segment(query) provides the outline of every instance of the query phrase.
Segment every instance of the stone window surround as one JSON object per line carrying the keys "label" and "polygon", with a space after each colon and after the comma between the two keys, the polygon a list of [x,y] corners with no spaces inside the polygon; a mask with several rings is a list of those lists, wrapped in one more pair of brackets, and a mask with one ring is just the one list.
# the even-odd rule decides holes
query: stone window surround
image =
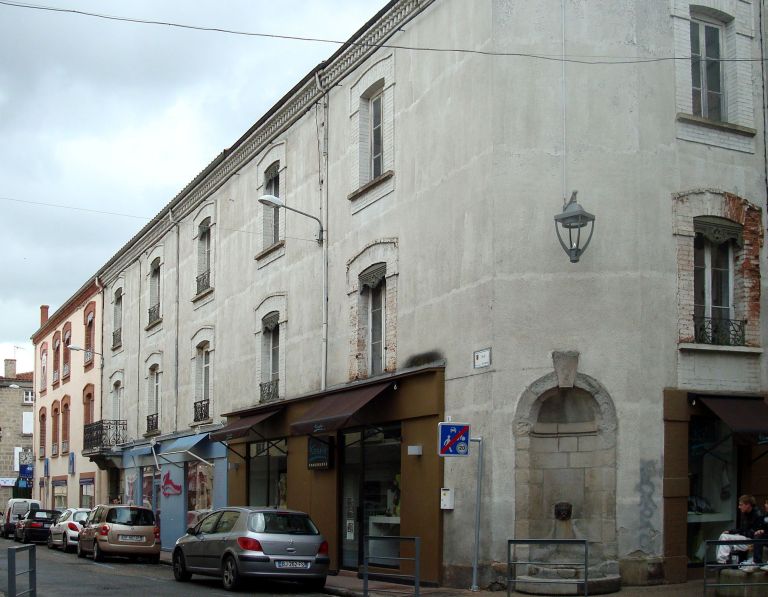
{"label": "stone window surround", "polygon": [[[695,236],[694,218],[701,216],[714,216],[734,222],[742,227],[743,247],[735,251],[734,271],[736,275],[734,289],[733,304],[735,319],[746,319],[745,347],[756,348],[760,346],[760,253],[763,242],[762,209],[737,195],[714,189],[695,189],[673,194],[673,233],[676,243],[678,274],[678,343],[680,350],[700,346],[694,342],[693,305],[694,300],[693,245]],[[746,351],[730,351],[737,353]]]}
{"label": "stone window surround", "polygon": [[394,371],[397,366],[397,284],[399,272],[398,263],[398,240],[394,238],[384,238],[369,243],[354,257],[347,262],[347,288],[350,330],[349,342],[350,348],[348,363],[348,375],[350,380],[369,378],[367,325],[368,311],[368,292],[362,292],[360,274],[373,264],[386,263],[385,282],[386,286],[385,307],[385,355],[384,372]]}
{"label": "stone window surround", "polygon": [[[213,421],[215,390],[215,333],[213,325],[204,325],[199,328],[191,338],[190,348],[194,379],[193,391],[194,399],[189,405],[190,410],[189,414],[190,426],[196,426]],[[209,355],[209,384],[208,388],[209,410],[209,418],[202,421],[194,421],[194,403],[203,400],[202,392],[203,356],[206,351]]]}
{"label": "stone window surround", "polygon": [[[163,381],[163,351],[155,351],[148,355],[144,360],[145,382],[145,386],[147,393],[146,399],[144,403],[146,411],[145,416],[153,414],[158,414],[158,430],[149,435],[159,434],[162,427],[162,417],[160,416],[162,409],[162,401],[163,393],[162,389]],[[153,374],[155,370],[161,375],[160,382],[161,385],[156,413],[151,412],[149,407],[150,401],[153,397],[154,388],[153,379]],[[145,417],[144,422],[147,422]],[[145,432],[147,427],[144,427]]]}
{"label": "stone window surround", "polygon": [[[287,142],[283,140],[272,143],[262,154],[256,162],[256,169],[258,176],[258,184],[255,196],[259,197],[265,194],[266,184],[265,174],[272,164],[279,163],[278,180],[281,198],[287,203],[287,165],[286,160]],[[281,217],[279,223],[279,238],[277,242],[267,245],[262,234],[258,245],[260,249],[254,258],[259,264],[260,268],[284,255],[285,249],[286,217]],[[258,207],[255,230],[263,232],[265,210],[269,208],[256,202]]]}
{"label": "stone window surround", "polygon": [[203,222],[208,219],[209,240],[210,244],[209,267],[209,281],[210,287],[197,295],[197,280],[196,276],[200,274],[200,264],[198,260],[198,253],[196,253],[195,277],[192,282],[192,301],[194,302],[212,293],[214,288],[216,245],[215,240],[216,218],[216,202],[212,200],[206,202],[198,209],[193,218],[192,239],[193,244],[197,247]]}
{"label": "stone window surround", "polygon": [[257,386],[269,378],[269,372],[263,370],[268,361],[264,353],[266,336],[263,332],[263,318],[273,312],[279,312],[278,326],[280,338],[280,343],[278,349],[278,396],[286,396],[286,342],[287,320],[287,294],[284,290],[266,295],[254,309],[255,323],[255,329],[254,333],[256,349],[255,362],[261,364],[255,382]]}

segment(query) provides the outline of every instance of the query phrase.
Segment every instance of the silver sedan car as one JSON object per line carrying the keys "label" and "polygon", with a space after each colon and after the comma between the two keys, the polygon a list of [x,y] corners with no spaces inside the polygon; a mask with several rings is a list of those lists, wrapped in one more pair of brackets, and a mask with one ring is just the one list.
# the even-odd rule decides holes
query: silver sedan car
{"label": "silver sedan car", "polygon": [[90,509],[82,508],[68,508],[63,511],[56,521],[51,527],[48,535],[47,544],[49,548],[59,547],[65,551],[72,549],[76,549],[80,532],[82,529],[82,525],[88,516]]}
{"label": "silver sedan car", "polygon": [[172,555],[174,578],[181,582],[187,581],[193,573],[221,577],[225,590],[236,590],[243,579],[257,577],[301,582],[311,590],[320,590],[325,584],[329,565],[328,544],[306,513],[272,508],[228,507],[213,512],[187,530],[187,534],[177,540]]}

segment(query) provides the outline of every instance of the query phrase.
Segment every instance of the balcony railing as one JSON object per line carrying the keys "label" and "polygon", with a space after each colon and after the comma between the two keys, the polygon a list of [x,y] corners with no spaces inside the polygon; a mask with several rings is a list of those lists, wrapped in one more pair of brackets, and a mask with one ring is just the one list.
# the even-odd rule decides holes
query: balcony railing
{"label": "balcony railing", "polygon": [[210,269],[197,276],[197,294],[199,294],[210,288]]}
{"label": "balcony railing", "polygon": [[209,400],[202,400],[194,403],[194,422],[206,420],[209,418]]}
{"label": "balcony railing", "polygon": [[59,381],[59,372],[58,370],[54,370],[52,374],[52,382],[55,383]]}
{"label": "balcony railing", "polygon": [[147,416],[146,421],[147,421],[146,426],[146,432],[153,432],[158,430],[158,415],[156,412],[155,414],[151,414]]}
{"label": "balcony railing", "polygon": [[69,363],[65,363],[63,364],[62,373],[62,377],[66,378],[67,377],[69,376],[70,372],[70,365]]}
{"label": "balcony railing", "polygon": [[695,342],[705,344],[733,346],[744,346],[745,342],[745,332],[746,320],[717,319],[704,317],[694,317]]}
{"label": "balcony railing", "polygon": [[122,344],[122,337],[121,339],[122,332],[122,328],[118,328],[113,331],[112,346],[112,348],[116,348]]}
{"label": "balcony railing", "polygon": [[68,452],[69,450],[69,441],[67,440],[62,440],[61,445],[61,452],[64,453]]}
{"label": "balcony railing", "polygon": [[260,384],[260,402],[263,403],[270,402],[274,401],[278,399],[278,392],[279,380],[275,379],[270,381],[266,382]]}
{"label": "balcony railing", "polygon": [[84,352],[84,363],[89,363],[93,360],[94,356],[94,352],[91,348],[87,348]]}
{"label": "balcony railing", "polygon": [[84,425],[84,451],[97,451],[117,445],[126,441],[127,420],[102,420]]}
{"label": "balcony railing", "polygon": [[58,454],[58,444],[54,442],[51,447],[51,456],[57,456]]}
{"label": "balcony railing", "polygon": [[152,306],[148,308],[148,323],[151,324],[160,319],[160,305],[159,303]]}

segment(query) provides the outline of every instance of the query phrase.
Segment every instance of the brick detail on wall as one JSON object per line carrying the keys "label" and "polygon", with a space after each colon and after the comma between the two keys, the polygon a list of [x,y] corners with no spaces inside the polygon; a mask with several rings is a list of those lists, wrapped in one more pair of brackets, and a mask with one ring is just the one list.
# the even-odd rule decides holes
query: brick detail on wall
{"label": "brick detail on wall", "polygon": [[698,216],[715,216],[728,219],[743,226],[743,247],[737,250],[735,256],[734,305],[735,319],[746,319],[745,346],[758,347],[760,343],[760,305],[761,293],[760,252],[763,242],[762,209],[742,198],[730,193],[709,189],[699,189],[673,194],[673,231],[676,241],[678,276],[678,313],[679,343],[694,343],[693,315],[694,311],[694,218]]}

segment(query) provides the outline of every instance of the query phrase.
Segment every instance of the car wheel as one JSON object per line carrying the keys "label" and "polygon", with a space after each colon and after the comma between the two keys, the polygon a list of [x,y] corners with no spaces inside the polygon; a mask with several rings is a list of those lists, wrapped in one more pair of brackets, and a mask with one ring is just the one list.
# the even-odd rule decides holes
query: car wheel
{"label": "car wheel", "polygon": [[184,556],[180,549],[177,549],[173,554],[173,572],[175,580],[179,582],[185,582],[191,579],[191,574],[186,569]]}
{"label": "car wheel", "polygon": [[304,585],[309,591],[314,592],[320,592],[324,589],[326,582],[326,577],[318,579],[313,579],[305,581]]}
{"label": "car wheel", "polygon": [[54,547],[53,541],[52,534],[50,531],[49,534],[47,538],[47,546],[49,549],[53,549]]}
{"label": "car wheel", "polygon": [[102,551],[98,546],[98,540],[94,540],[93,551],[93,560],[96,562],[100,562],[104,561],[104,556]]}
{"label": "car wheel", "polygon": [[84,558],[87,556],[86,555],[82,548],[80,541],[79,540],[76,549],[77,557],[80,558]]}
{"label": "car wheel", "polygon": [[231,555],[227,555],[224,560],[222,568],[222,583],[225,590],[232,591],[236,591],[240,583],[240,578],[236,563],[234,559]]}

